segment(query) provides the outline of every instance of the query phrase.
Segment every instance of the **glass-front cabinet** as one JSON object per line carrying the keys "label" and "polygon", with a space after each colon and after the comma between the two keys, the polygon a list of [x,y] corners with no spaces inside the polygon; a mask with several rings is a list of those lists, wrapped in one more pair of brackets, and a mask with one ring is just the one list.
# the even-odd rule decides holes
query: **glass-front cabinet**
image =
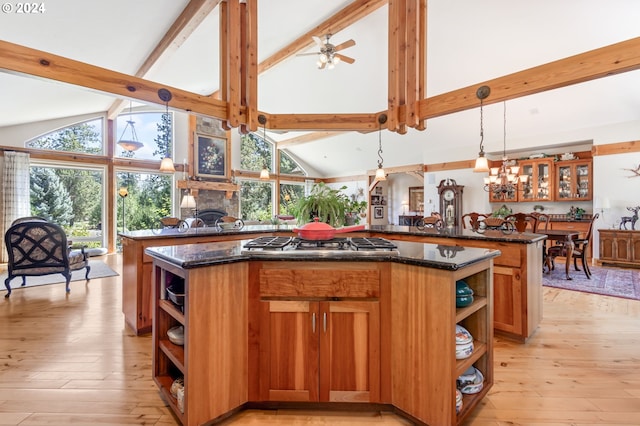
{"label": "glass-front cabinet", "polygon": [[587,201],[592,199],[592,159],[560,161],[556,163],[555,168],[556,172],[555,189],[556,192],[555,197],[555,201],[568,201],[572,200],[581,201]]}
{"label": "glass-front cabinet", "polygon": [[520,184],[521,191],[519,195],[519,201],[525,202],[532,201],[550,201],[552,198],[552,182],[553,158],[545,158],[543,159],[525,160],[519,162],[520,168],[520,174],[529,176],[527,184]]}

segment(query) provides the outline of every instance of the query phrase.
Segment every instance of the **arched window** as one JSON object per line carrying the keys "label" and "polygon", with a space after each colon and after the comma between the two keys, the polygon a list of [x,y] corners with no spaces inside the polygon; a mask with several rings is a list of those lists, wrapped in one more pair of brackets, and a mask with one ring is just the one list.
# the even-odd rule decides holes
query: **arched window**
{"label": "arched window", "polygon": [[[120,157],[144,160],[159,160],[168,155],[173,158],[173,154],[172,149],[173,143],[173,113],[170,112],[168,118],[164,112],[140,112],[134,113],[124,112],[117,117],[115,133],[116,137],[115,156]],[[133,151],[128,151],[117,143],[122,139],[129,140],[133,138],[131,126],[127,127],[127,121],[132,121],[138,142],[142,143],[142,147]],[[169,148],[167,148],[167,136],[169,141]]]}
{"label": "arched window", "polygon": [[103,145],[103,128],[104,122],[102,117],[74,124],[61,129],[56,130],[26,142],[24,147],[57,151],[72,152],[99,155],[103,154],[104,150]]}

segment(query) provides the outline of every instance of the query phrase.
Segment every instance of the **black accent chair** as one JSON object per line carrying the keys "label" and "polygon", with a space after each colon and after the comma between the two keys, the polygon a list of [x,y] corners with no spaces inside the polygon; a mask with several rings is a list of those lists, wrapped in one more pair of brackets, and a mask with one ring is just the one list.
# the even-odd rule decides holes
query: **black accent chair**
{"label": "black accent chair", "polygon": [[86,269],[85,279],[89,280],[90,267],[87,254],[83,248],[79,250],[71,250],[68,243],[66,234],[62,228],[56,224],[47,221],[41,218],[22,218],[15,221],[5,234],[5,243],[8,254],[8,276],[5,280],[5,286],[7,290],[6,298],[10,297],[11,291],[10,282],[14,277],[22,276],[22,286],[26,285],[26,276],[39,276],[60,273],[66,278],[66,292],[70,291],[69,286],[72,271]]}

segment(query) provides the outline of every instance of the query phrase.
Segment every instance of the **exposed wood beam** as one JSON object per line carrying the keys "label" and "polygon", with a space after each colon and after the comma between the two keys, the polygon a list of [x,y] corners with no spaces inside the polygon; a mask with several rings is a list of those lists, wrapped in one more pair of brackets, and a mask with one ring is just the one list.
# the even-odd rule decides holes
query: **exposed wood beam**
{"label": "exposed wood beam", "polygon": [[467,160],[452,162],[441,163],[425,165],[424,170],[426,172],[430,172],[443,171],[463,169],[469,168],[473,168],[475,165],[475,159],[473,160]]}
{"label": "exposed wood beam", "polygon": [[356,0],[320,24],[301,36],[260,63],[258,67],[258,72],[261,73],[269,69],[298,52],[314,44],[311,36],[321,36],[329,33],[334,34],[340,31],[373,12],[387,3],[387,0]]}
{"label": "exposed wood beam", "polygon": [[356,131],[369,132],[378,130],[377,114],[368,114],[272,114],[268,115],[269,129],[276,130],[288,130],[292,131],[299,130],[303,131],[308,130],[352,131]]}
{"label": "exposed wood beam", "polygon": [[615,143],[603,145],[594,145],[591,150],[592,156],[614,155],[619,154],[624,154],[631,153],[640,152],[640,141],[629,141],[625,142]]}
{"label": "exposed wood beam", "polygon": [[488,85],[491,89],[491,95],[483,101],[485,105],[495,103],[559,88],[617,74],[640,69],[640,37],[632,39],[589,51],[494,79],[425,99],[420,102],[420,115],[422,119],[428,119],[478,107],[479,102],[476,96],[476,91],[479,86]]}
{"label": "exposed wood beam", "polygon": [[[167,32],[146,59],[142,65],[134,75],[143,78],[162,57],[174,52],[181,46],[209,14],[218,4],[221,0],[190,0],[190,1],[179,16],[174,22]],[[107,114],[107,119],[115,119],[125,106],[125,99],[116,99],[109,108]]]}
{"label": "exposed wood beam", "polygon": [[137,99],[146,103],[157,104],[162,104],[157,92],[161,87],[170,90],[173,96],[169,106],[173,109],[177,109],[223,119],[227,118],[227,108],[226,103],[212,98],[139,78],[59,56],[0,40],[0,69],[66,83],[128,98]]}
{"label": "exposed wood beam", "polygon": [[345,132],[338,132],[324,131],[322,132],[314,132],[295,137],[285,140],[280,141],[276,143],[276,149],[282,149],[288,147],[305,144],[311,142],[347,133]]}

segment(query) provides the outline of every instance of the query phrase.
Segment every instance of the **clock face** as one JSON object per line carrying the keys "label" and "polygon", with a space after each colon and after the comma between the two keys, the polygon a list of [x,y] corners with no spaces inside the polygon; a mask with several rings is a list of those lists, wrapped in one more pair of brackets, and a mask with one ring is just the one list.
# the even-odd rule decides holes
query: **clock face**
{"label": "clock face", "polygon": [[443,197],[446,201],[450,201],[453,200],[455,195],[453,190],[449,189],[448,189],[443,192]]}

